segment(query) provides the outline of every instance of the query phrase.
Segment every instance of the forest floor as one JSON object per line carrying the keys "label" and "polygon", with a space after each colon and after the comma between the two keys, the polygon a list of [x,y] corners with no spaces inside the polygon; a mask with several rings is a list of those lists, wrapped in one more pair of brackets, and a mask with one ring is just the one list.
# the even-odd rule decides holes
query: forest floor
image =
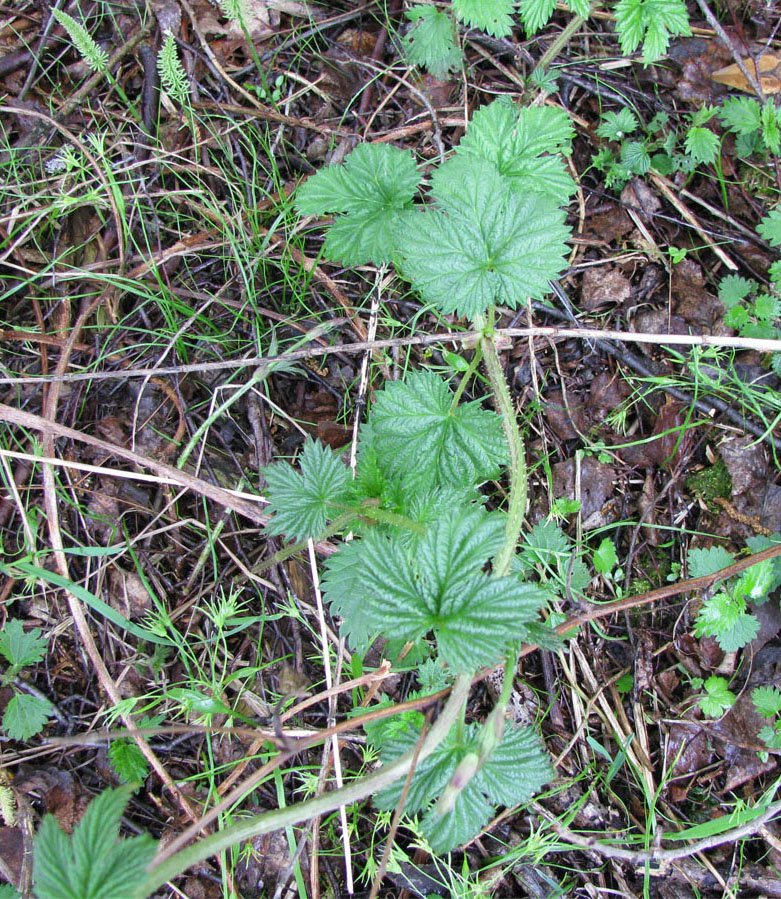
{"label": "forest floor", "polygon": [[[530,471],[527,525],[553,528],[588,571],[587,601],[570,596],[566,568],[557,621],[583,613],[586,606],[659,592],[582,625],[558,650],[528,652],[519,664],[510,705],[514,719],[539,726],[558,776],[532,803],[501,812],[477,839],[446,857],[430,854],[411,821],[402,817],[378,896],[781,896],[781,827],[774,822],[781,769],[751,692],[781,686],[781,620],[778,598],[748,608],[760,623],[750,642],[734,651],[696,629],[698,614],[713,590],[686,587],[704,553],[720,548],[723,567],[781,541],[781,391],[763,339],[778,337],[779,306],[760,300],[779,251],[757,231],[781,191],[778,156],[757,143],[749,153],[707,108],[752,91],[740,74],[713,80],[738,55],[773,59],[781,10],[757,1],[722,4],[730,49],[691,3],[693,35],[676,39],[656,65],[622,55],[610,13],[599,11],[558,42],[572,15],[562,7],[539,35],[497,39],[462,29],[464,66],[441,81],[405,63],[396,33],[408,26],[398,5],[249,1],[246,31],[206,0],[66,6],[109,56],[107,73],[93,70],[46,5],[12,0],[0,9],[0,599],[7,661],[0,697],[4,710],[0,773],[17,811],[0,828],[0,875],[29,890],[31,837],[45,811],[71,832],[92,797],[127,780],[139,784],[124,817],[124,830],[169,842],[230,794],[216,825],[297,802],[365,772],[376,760],[361,727],[342,731],[335,770],[329,727],[380,701],[402,703],[417,686],[413,663],[387,670],[381,641],[363,658],[338,639],[338,622],[323,612],[306,552],[260,569],[283,543],[265,532],[262,468],[278,458],[293,459],[309,436],[343,452],[353,439],[362,362],[367,359],[368,403],[385,382],[424,365],[457,380],[470,351],[459,338],[469,322],[434,312],[401,280],[372,265],[346,269],[322,259],[323,223],[296,215],[295,185],[363,143],[389,142],[433,163],[457,144],[475,110],[499,96],[566,109],[575,131],[568,167],[578,186],[567,215],[574,232],[567,268],[546,300],[501,313],[499,327],[533,329],[507,341],[501,354],[525,438]],[[370,894],[391,818],[363,801],[346,810],[260,837],[197,866],[160,896],[338,896]],[[159,91],[158,56],[165,31],[174,33],[186,89]],[[701,122],[719,138],[716,162],[687,165],[685,137]],[[674,161],[666,174],[621,168],[638,148]],[[496,697],[485,678],[473,687],[468,713],[480,721]],[[23,664],[12,665],[14,621],[37,643]],[[735,275],[750,280],[740,320],[726,318]],[[642,853],[676,834],[651,864]],[[489,504],[500,504],[505,486],[486,488]],[[781,85],[772,70],[762,82],[769,95]],[[309,740],[301,751],[277,753],[298,738]],[[145,729],[137,743],[122,734],[127,726]],[[334,547],[334,538],[317,545],[321,562]],[[663,335],[693,335],[695,346]]]}

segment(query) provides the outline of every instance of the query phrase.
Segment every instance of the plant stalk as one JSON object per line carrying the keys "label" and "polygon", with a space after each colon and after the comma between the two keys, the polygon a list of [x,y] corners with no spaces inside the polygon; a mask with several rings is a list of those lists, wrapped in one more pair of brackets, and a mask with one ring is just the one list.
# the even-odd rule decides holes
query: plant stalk
{"label": "plant stalk", "polygon": [[510,489],[507,507],[507,518],[505,541],[493,563],[493,574],[499,578],[508,574],[522,528],[528,493],[528,477],[523,439],[517,426],[515,412],[510,392],[496,347],[495,333],[493,327],[493,310],[491,310],[489,325],[484,331],[480,340],[486,372],[493,391],[495,408],[502,418],[502,425],[508,445]]}
{"label": "plant stalk", "polygon": [[446,737],[461,714],[471,686],[472,674],[461,674],[455,681],[447,703],[429,732],[419,752],[411,750],[393,762],[384,766],[374,774],[361,778],[342,788],[288,808],[271,811],[239,821],[180,851],[151,870],[140,887],[137,896],[148,896],[192,866],[236,844],[269,832],[298,824],[310,819],[327,814],[344,805],[348,805],[371,796],[407,774],[414,763],[418,764],[431,754]]}

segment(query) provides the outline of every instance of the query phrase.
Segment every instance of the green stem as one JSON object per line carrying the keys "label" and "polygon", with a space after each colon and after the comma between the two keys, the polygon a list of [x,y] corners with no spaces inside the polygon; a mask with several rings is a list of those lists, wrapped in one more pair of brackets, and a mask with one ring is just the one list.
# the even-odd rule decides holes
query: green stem
{"label": "green stem", "polygon": [[482,347],[478,344],[468,368],[464,373],[462,378],[455,392],[453,401],[452,401],[450,410],[452,415],[458,405],[462,395],[466,387],[469,383],[477,368],[482,358]]}
{"label": "green stem", "polygon": [[362,505],[358,507],[352,507],[336,503],[331,503],[333,508],[345,509],[348,513],[351,509],[353,518],[357,519],[362,518],[389,524],[420,536],[424,535],[426,530],[423,524],[398,513],[370,505]]}
{"label": "green stem", "polygon": [[522,528],[528,493],[528,476],[526,464],[524,443],[516,423],[515,410],[496,347],[493,325],[493,310],[491,310],[488,324],[480,340],[486,370],[494,395],[495,406],[502,419],[502,424],[509,449],[509,468],[510,486],[504,544],[494,560],[493,575],[500,577],[508,574]]}
{"label": "green stem", "polygon": [[539,70],[544,71],[550,64],[567,43],[587,20],[587,17],[579,16],[574,16],[551,44],[539,60],[532,73]]}
{"label": "green stem", "polygon": [[[262,563],[252,569],[253,574],[258,575],[263,571],[277,564],[306,549],[309,540],[301,540],[283,547]],[[338,533],[357,519],[360,515],[359,511],[354,510],[344,513],[335,519],[318,535],[314,538],[315,542],[321,542]]]}
{"label": "green stem", "polygon": [[112,74],[108,68],[105,72],[108,81],[116,91],[120,98],[126,105],[131,113],[138,123],[143,125],[143,120],[134,103],[130,99],[117,79]]}
{"label": "green stem", "polygon": [[[291,807],[268,812],[239,821],[178,852],[172,857],[154,866],[139,889],[137,896],[148,896],[190,867],[234,845],[272,831],[298,824],[310,819],[327,814],[344,805],[348,805],[371,796],[407,774],[416,756],[414,748],[374,774],[359,779],[344,787]],[[418,764],[431,755],[448,734],[461,714],[471,686],[471,675],[459,675],[454,684],[447,704],[429,732],[417,756]]]}

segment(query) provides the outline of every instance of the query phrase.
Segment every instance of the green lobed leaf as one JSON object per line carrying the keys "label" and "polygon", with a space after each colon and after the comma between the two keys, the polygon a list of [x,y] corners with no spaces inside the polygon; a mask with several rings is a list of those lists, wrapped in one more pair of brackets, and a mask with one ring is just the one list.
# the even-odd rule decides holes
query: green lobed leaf
{"label": "green lobed leaf", "polygon": [[36,835],[33,848],[33,875],[34,893],[37,899],[82,899],[73,890],[70,880],[70,869],[73,863],[70,848],[70,840],[53,815],[48,814],[43,819]]}
{"label": "green lobed leaf", "polygon": [[156,852],[157,842],[147,835],[119,840],[119,827],[122,815],[132,792],[128,786],[112,790],[106,790],[93,800],[71,836],[66,835],[52,815],[45,816],[34,844],[33,861],[33,876],[35,893],[38,899],[115,899],[119,897],[136,895],[139,883]]}
{"label": "green lobed leaf", "polygon": [[520,0],[519,9],[520,16],[527,34],[528,35],[533,35],[548,23],[556,7],[556,0]]}
{"label": "green lobed leaf", "polygon": [[763,106],[761,111],[762,131],[763,140],[768,149],[774,154],[778,154],[780,148],[781,134],[779,131],[779,113],[773,101],[768,99]]}
{"label": "green lobed leaf", "polygon": [[27,740],[39,733],[45,726],[52,714],[53,706],[47,699],[25,693],[17,693],[9,701],[4,712],[2,720],[3,730],[13,739],[21,741]]}
{"label": "green lobed leaf", "polygon": [[770,322],[762,321],[750,321],[741,327],[740,332],[741,336],[750,338],[761,339],[779,339],[779,331]]}
{"label": "green lobed leaf", "polygon": [[493,164],[501,174],[510,181],[513,188],[522,193],[533,191],[547,196],[559,205],[566,204],[575,187],[558,154],[569,151],[573,133],[571,121],[565,110],[555,107],[528,107],[520,109],[507,97],[481,107],[474,115],[467,131],[456,150],[456,155],[477,158]]}
{"label": "green lobed leaf", "polygon": [[514,0],[453,0],[452,6],[457,18],[467,25],[481,30],[496,37],[504,37],[512,33],[512,14],[514,6]]}
{"label": "green lobed leaf", "polygon": [[752,131],[744,134],[739,132],[735,141],[735,151],[737,156],[742,159],[749,158],[752,154],[762,152],[764,147],[760,132],[756,131]]}
{"label": "green lobed leaf", "polygon": [[456,156],[440,167],[435,176],[433,192],[439,207],[409,217],[402,247],[402,270],[425,300],[444,313],[456,313],[472,319],[486,310],[489,305],[502,304],[516,308],[527,296],[540,297],[549,291],[548,283],[564,269],[569,232],[564,223],[564,213],[551,201],[536,194],[520,195],[511,189],[496,168],[484,161]]}
{"label": "green lobed leaf", "polygon": [[727,275],[720,280],[718,291],[719,299],[728,310],[737,305],[748,296],[756,289],[757,285],[755,281],[735,275]]}
{"label": "green lobed leaf", "polygon": [[338,216],[333,221],[327,231],[324,249],[324,257],[347,266],[359,266],[367,263],[380,264],[390,262],[394,256],[398,234],[404,227],[404,221],[408,212],[391,210],[386,212],[364,212]]}
{"label": "green lobed leaf", "polygon": [[120,779],[124,783],[139,783],[145,780],[149,771],[148,763],[142,751],[134,741],[127,738],[120,738],[111,742],[108,751],[109,762]]}
{"label": "green lobed leaf", "polygon": [[[515,577],[492,578],[481,569],[502,543],[503,518],[477,507],[456,510],[431,524],[413,551],[396,536],[372,531],[360,540],[359,548],[347,547],[328,560],[322,588],[327,601],[344,619],[344,629],[352,645],[355,638],[363,647],[371,636],[381,632],[385,638],[415,642],[432,631],[436,639],[441,661],[457,671],[468,671],[497,660],[510,644],[526,639],[525,623],[533,621],[549,594],[534,584],[519,584]],[[348,562],[339,558],[346,551]]]}
{"label": "green lobed leaf", "polygon": [[707,128],[701,127],[691,127],[688,132],[684,144],[686,153],[699,163],[712,163],[716,158],[720,142],[718,137],[714,132]]}
{"label": "green lobed leaf", "polygon": [[564,595],[569,588],[570,595],[584,596],[590,582],[590,574],[577,549],[554,521],[543,521],[534,526],[530,531],[523,535],[519,553],[513,560],[513,570],[520,572],[522,576],[537,568],[541,568],[543,573],[552,579],[552,584],[560,595]]}
{"label": "green lobed leaf", "polygon": [[[771,537],[761,536],[750,537],[746,539],[747,546],[751,552],[755,554],[778,545],[781,541],[781,534],[775,533]],[[773,578],[771,583],[769,592],[773,592],[781,586],[781,557],[776,557],[772,560],[773,568]]]}
{"label": "green lobed leaf", "polygon": [[479,401],[463,403],[452,409],[454,395],[443,380],[432,371],[422,370],[408,375],[405,381],[389,382],[376,396],[369,419],[374,439],[374,449],[384,470],[397,477],[406,476],[420,490],[441,486],[470,487],[497,476],[508,457],[499,415],[482,407]]}
{"label": "green lobed leaf", "polygon": [[318,171],[297,189],[295,206],[302,215],[338,214],[326,238],[325,254],[328,258],[349,265],[389,262],[394,256],[397,232],[419,185],[420,177],[411,153],[383,143],[359,145],[347,158],[344,164],[329,166]]}
{"label": "green lobed leaf", "polygon": [[704,714],[709,717],[719,717],[729,708],[735,704],[737,696],[730,691],[728,682],[724,677],[712,676],[706,679],[704,685],[707,695],[701,698],[698,703]]}
{"label": "green lobed leaf", "polygon": [[754,315],[760,320],[771,322],[781,317],[781,301],[776,297],[766,293],[762,293],[757,296],[754,302],[752,310]]}
{"label": "green lobed leaf", "polygon": [[750,322],[750,318],[748,310],[742,306],[734,306],[727,311],[724,320],[724,324],[729,327],[742,331]]}
{"label": "green lobed leaf", "polygon": [[619,0],[615,7],[616,26],[622,50],[626,54],[633,53],[643,42],[643,62],[648,64],[657,60],[663,56],[667,49],[671,35],[691,35],[687,11],[683,0]]}
{"label": "green lobed leaf", "polygon": [[716,116],[719,111],[719,108],[710,104],[706,104],[690,114],[690,122],[691,126],[699,127],[704,125],[711,121]]}
{"label": "green lobed leaf", "polygon": [[646,174],[650,169],[651,163],[650,155],[646,146],[642,141],[626,141],[621,146],[620,155],[621,163],[627,170],[633,174],[638,175]]}
{"label": "green lobed leaf", "polygon": [[42,660],[45,654],[47,643],[46,639],[41,636],[42,632],[39,628],[34,628],[26,632],[19,619],[12,619],[7,622],[0,635],[0,652],[13,667],[21,668],[34,664]]}
{"label": "green lobed leaf", "polygon": [[692,578],[696,578],[714,574],[729,566],[735,561],[734,556],[720,546],[712,546],[707,548],[690,549],[687,555],[688,575]]}
{"label": "green lobed leaf", "polygon": [[748,600],[756,604],[762,604],[767,601],[774,579],[774,560],[764,560],[743,571],[735,584],[734,591],[735,595]]}
{"label": "green lobed leaf", "polygon": [[420,822],[421,830],[433,850],[438,853],[445,853],[467,842],[484,828],[488,824],[494,813],[494,807],[486,798],[473,779],[459,793],[452,808],[444,813],[440,813],[435,804],[431,806]]}
{"label": "green lobed leaf", "polygon": [[480,573],[487,560],[492,558],[503,544],[505,527],[505,515],[498,513],[489,513],[479,507],[462,509],[451,509],[432,524],[418,546],[416,560],[419,567],[436,581],[440,590],[457,592],[466,589],[466,585],[473,575]]}
{"label": "green lobed leaf", "polygon": [[342,511],[333,504],[344,502],[348,495],[349,471],[340,458],[338,454],[318,441],[306,441],[300,457],[300,472],[286,462],[277,462],[265,467],[262,472],[267,482],[266,494],[273,517],[267,526],[268,533],[275,535],[283,534],[297,540],[313,538],[323,531],[328,520],[337,517]]}
{"label": "green lobed leaf", "polygon": [[724,125],[729,131],[743,135],[751,134],[760,130],[762,122],[761,109],[760,105],[756,99],[749,97],[740,96],[727,98],[723,103],[719,113],[719,117]]}
{"label": "green lobed leaf", "polygon": [[760,235],[773,246],[781,246],[781,207],[773,210],[770,214],[761,220],[758,226],[757,230]]}
{"label": "green lobed leaf", "polygon": [[379,633],[379,623],[371,616],[364,613],[361,592],[363,588],[361,580],[364,572],[364,540],[361,538],[342,545],[339,550],[326,560],[321,578],[322,591],[332,616],[343,618],[340,630],[351,648],[358,652],[365,654]]}
{"label": "green lobed leaf", "polygon": [[618,564],[618,558],[614,542],[609,538],[605,537],[601,542],[593,557],[594,567],[599,574],[609,574]]}
{"label": "green lobed leaf", "polygon": [[726,593],[718,593],[703,602],[694,627],[696,636],[714,636],[720,647],[726,652],[735,652],[747,645],[758,633],[759,623],[756,617],[745,612],[745,602]]}
{"label": "green lobed leaf", "polygon": [[781,749],[781,730],[774,726],[766,725],[758,732],[759,738],[763,740],[768,747],[774,749]]}
{"label": "green lobed leaf", "polygon": [[[499,743],[474,776],[458,794],[451,810],[442,814],[437,810],[436,802],[461,762],[468,754],[478,752],[481,729],[479,725],[469,725],[461,729],[455,727],[435,752],[419,765],[412,779],[405,805],[407,813],[426,812],[421,822],[422,832],[436,852],[446,852],[473,837],[492,816],[496,805],[511,807],[527,800],[555,775],[550,761],[533,729],[508,727]],[[420,726],[409,720],[404,731],[397,731],[382,747],[383,762],[391,761],[413,747],[419,738]],[[395,808],[400,801],[403,782],[398,782],[379,794],[375,800],[380,808]]]}
{"label": "green lobed leaf", "polygon": [[781,692],[776,687],[768,686],[761,686],[753,690],[751,695],[752,701],[758,713],[764,717],[771,718],[777,715],[781,714]]}
{"label": "green lobed leaf", "polygon": [[426,67],[433,76],[439,79],[445,79],[449,72],[460,67],[463,57],[461,50],[455,43],[453,21],[450,16],[429,5],[416,5],[407,10],[404,15],[414,24],[402,39],[403,49],[410,63]]}
{"label": "green lobed leaf", "polygon": [[621,141],[628,135],[633,133],[637,130],[638,124],[637,119],[630,109],[624,107],[618,111],[609,111],[603,114],[601,122],[597,129],[597,135],[608,140],[615,141]]}

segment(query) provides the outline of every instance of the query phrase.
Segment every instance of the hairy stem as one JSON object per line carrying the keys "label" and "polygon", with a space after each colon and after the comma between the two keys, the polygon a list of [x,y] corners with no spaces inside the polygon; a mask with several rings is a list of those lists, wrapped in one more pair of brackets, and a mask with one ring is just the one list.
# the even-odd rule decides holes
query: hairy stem
{"label": "hairy stem", "polygon": [[300,823],[371,796],[407,774],[414,763],[418,764],[431,754],[445,738],[461,714],[471,686],[471,675],[459,675],[454,684],[448,702],[429,732],[419,752],[413,749],[373,774],[359,779],[344,787],[291,807],[268,812],[242,820],[184,849],[152,869],[138,891],[138,896],[147,896],[192,866],[236,844],[266,833]]}
{"label": "hairy stem", "polygon": [[509,452],[509,471],[510,483],[505,542],[494,560],[493,571],[495,576],[502,577],[509,573],[511,561],[515,552],[522,526],[527,501],[528,481],[524,443],[516,423],[515,410],[496,347],[496,340],[493,328],[493,310],[488,325],[480,340],[486,372],[493,391],[496,410],[500,414]]}

